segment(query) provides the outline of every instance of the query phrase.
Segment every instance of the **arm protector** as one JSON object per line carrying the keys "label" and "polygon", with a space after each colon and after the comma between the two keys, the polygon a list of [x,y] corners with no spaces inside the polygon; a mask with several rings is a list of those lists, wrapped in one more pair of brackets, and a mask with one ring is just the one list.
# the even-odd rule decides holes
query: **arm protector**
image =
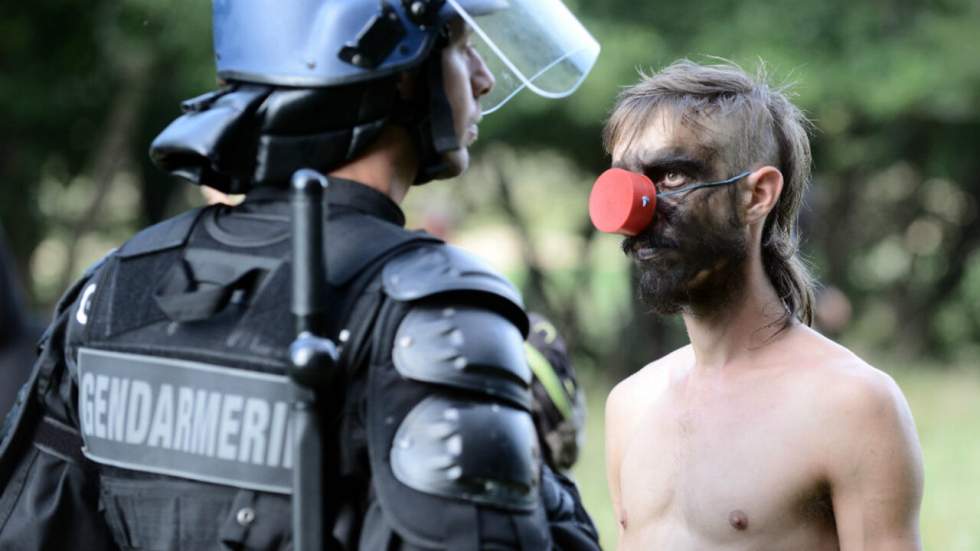
{"label": "arm protector", "polygon": [[[362,536],[362,548],[426,549],[548,549],[553,547],[551,514],[542,493],[542,467],[530,406],[530,373],[522,347],[528,324],[517,292],[501,277],[461,250],[444,245],[412,250],[390,261],[383,273],[384,291],[388,299],[380,315],[368,385],[367,424],[375,499],[367,515]],[[553,505],[576,499],[549,479],[547,486]]]}

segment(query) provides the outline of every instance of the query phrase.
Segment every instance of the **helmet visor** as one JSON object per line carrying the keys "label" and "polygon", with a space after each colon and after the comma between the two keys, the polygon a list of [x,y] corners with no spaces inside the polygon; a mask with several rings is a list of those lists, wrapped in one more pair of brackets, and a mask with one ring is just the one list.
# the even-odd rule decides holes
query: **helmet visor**
{"label": "helmet visor", "polygon": [[492,91],[480,99],[483,114],[492,113],[525,87],[546,98],[562,98],[574,92],[590,71],[598,57],[600,46],[573,14],[558,0],[446,0],[472,29],[474,46],[480,53],[496,81]]}

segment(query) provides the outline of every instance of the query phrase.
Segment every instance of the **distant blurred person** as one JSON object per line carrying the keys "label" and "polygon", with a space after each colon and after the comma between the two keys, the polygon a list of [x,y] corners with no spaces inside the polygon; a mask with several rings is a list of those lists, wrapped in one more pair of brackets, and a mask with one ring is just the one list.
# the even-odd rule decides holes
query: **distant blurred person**
{"label": "distant blurred person", "polygon": [[834,338],[840,337],[851,321],[853,309],[849,298],[838,288],[834,286],[825,286],[817,292],[814,309],[814,321],[817,328],[825,334]]}
{"label": "distant blurred person", "polygon": [[638,267],[641,298],[660,315],[682,314],[691,343],[648,365],[613,388],[606,406],[607,465],[610,490],[620,526],[620,549],[713,550],[783,549],[792,550],[920,550],[919,513],[923,490],[922,456],[911,413],[899,388],[891,378],[809,327],[813,314],[812,281],[798,255],[797,218],[810,173],[811,158],[806,118],[782,91],[732,65],[700,65],[684,59],[623,91],[605,128],[605,143],[618,172],[596,183],[626,182],[624,196],[641,189],[635,208],[628,204],[622,212],[654,210],[637,231],[628,231],[622,248]]}
{"label": "distant blurred person", "polygon": [[43,329],[29,315],[24,306],[23,295],[16,273],[15,264],[7,249],[5,235],[0,227],[0,375],[0,419],[12,406],[20,388],[30,375],[35,353],[35,345]]}
{"label": "distant blurred person", "polygon": [[584,439],[585,410],[585,397],[578,380],[564,341],[551,321],[536,312],[529,312],[531,328],[526,347],[529,365],[534,375],[531,386],[533,395],[532,412],[544,461],[554,470],[567,473],[577,462]]}

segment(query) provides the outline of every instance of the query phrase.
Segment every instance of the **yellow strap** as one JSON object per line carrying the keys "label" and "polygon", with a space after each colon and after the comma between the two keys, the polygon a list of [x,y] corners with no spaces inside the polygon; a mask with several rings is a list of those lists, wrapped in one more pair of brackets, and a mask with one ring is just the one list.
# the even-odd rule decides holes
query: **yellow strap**
{"label": "yellow strap", "polygon": [[541,352],[528,343],[524,343],[529,366],[536,377],[541,382],[547,393],[564,418],[568,419],[572,418],[572,408],[567,396],[564,391],[560,379],[552,366]]}

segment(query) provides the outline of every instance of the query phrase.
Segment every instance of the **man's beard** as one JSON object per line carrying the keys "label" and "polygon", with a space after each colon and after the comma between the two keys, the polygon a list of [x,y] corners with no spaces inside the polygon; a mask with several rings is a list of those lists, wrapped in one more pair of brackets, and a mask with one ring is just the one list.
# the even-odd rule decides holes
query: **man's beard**
{"label": "man's beard", "polygon": [[694,223],[689,216],[670,223],[679,238],[672,240],[663,238],[657,224],[653,224],[642,233],[624,240],[623,249],[635,261],[639,276],[639,293],[641,300],[655,312],[664,316],[683,312],[703,316],[722,311],[737,301],[744,289],[747,252],[747,239],[742,225],[734,214],[719,224]]}

